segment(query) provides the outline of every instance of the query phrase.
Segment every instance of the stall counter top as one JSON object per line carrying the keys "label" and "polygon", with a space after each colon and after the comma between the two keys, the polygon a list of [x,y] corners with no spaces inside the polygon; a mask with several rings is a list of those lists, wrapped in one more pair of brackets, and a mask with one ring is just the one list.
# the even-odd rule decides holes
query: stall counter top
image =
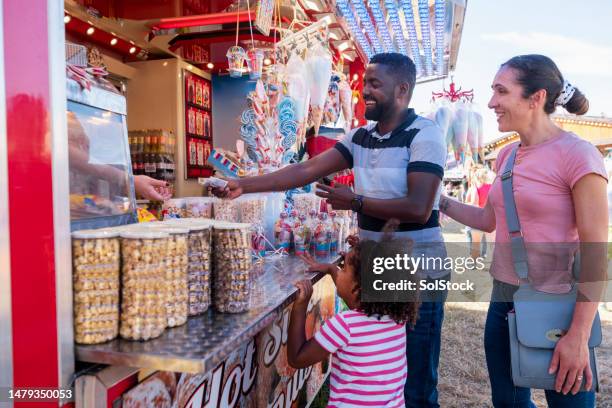
{"label": "stall counter top", "polygon": [[[175,328],[167,328],[159,338],[146,341],[133,341],[118,339],[98,345],[76,345],[76,360],[83,362],[98,363],[188,373],[205,373],[217,366],[234,350],[265,328],[276,319],[285,307],[293,302],[297,291],[293,283],[308,277],[314,283],[324,277],[322,273],[306,273],[306,264],[295,256],[284,256],[274,255],[254,264],[253,271],[255,276],[251,290],[251,306],[248,312],[237,314],[219,313],[211,306],[207,313],[189,318],[186,324]],[[336,262],[338,257],[326,259],[327,262]]]}

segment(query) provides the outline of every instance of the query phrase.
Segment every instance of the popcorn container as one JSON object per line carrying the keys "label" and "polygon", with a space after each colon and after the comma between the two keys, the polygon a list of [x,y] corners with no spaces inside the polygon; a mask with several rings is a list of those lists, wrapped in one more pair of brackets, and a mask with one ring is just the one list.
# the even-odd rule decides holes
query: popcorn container
{"label": "popcorn container", "polygon": [[180,225],[181,227],[189,229],[188,242],[188,265],[187,269],[189,317],[207,312],[211,302],[211,224],[201,219],[188,219],[172,221],[172,225]]}
{"label": "popcorn container", "polygon": [[188,315],[189,299],[187,267],[188,269],[188,239],[189,229],[176,226],[170,226],[164,223],[160,223],[153,225],[151,227],[170,235],[168,246],[168,254],[165,260],[165,267],[166,309],[167,323],[168,327],[175,327],[186,323]]}
{"label": "popcorn container", "polygon": [[223,313],[239,313],[247,311],[250,303],[250,274],[252,265],[250,224],[226,223],[227,224],[216,224],[213,229],[214,258],[213,279],[214,284],[213,291],[213,301],[216,309]]}
{"label": "popcorn container", "polygon": [[165,262],[167,258],[170,237],[168,233],[160,231],[154,232],[136,228],[121,233],[122,271],[122,292],[120,326],[120,334],[122,338],[132,340],[147,340],[160,336],[167,326],[166,295]]}
{"label": "popcorn container", "polygon": [[252,48],[247,53],[247,66],[249,70],[249,78],[252,80],[260,79],[262,74],[263,66],[264,54],[263,50]]}
{"label": "popcorn container", "polygon": [[114,339],[119,334],[119,241],[117,232],[101,229],[99,230],[86,230],[74,232],[72,236],[74,307],[74,334],[76,342],[82,344],[95,344]]}
{"label": "popcorn container", "polygon": [[228,64],[230,77],[237,78],[241,78],[244,71],[243,66],[246,58],[246,54],[243,48],[239,46],[234,46],[228,49],[226,56],[228,60]]}

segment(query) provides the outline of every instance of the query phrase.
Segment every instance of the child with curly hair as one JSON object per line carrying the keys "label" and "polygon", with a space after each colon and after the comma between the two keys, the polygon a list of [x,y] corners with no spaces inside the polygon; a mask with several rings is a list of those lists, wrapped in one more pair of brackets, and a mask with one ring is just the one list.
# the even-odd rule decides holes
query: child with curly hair
{"label": "child with curly hair", "polygon": [[329,407],[359,407],[363,406],[390,407],[404,407],[404,386],[407,377],[406,344],[406,324],[414,324],[418,314],[418,302],[361,302],[360,244],[354,241],[355,246],[344,257],[344,265],[340,267],[333,264],[319,264],[310,256],[303,257],[309,266],[309,271],[322,271],[331,275],[335,283],[338,295],[342,298],[350,310],[342,312],[327,320],[320,330],[308,341],[305,335],[305,323],[307,307],[313,290],[311,280],[304,280],[297,283],[298,292],[291,314],[287,351],[289,364],[295,368],[304,368],[324,360],[332,353]]}

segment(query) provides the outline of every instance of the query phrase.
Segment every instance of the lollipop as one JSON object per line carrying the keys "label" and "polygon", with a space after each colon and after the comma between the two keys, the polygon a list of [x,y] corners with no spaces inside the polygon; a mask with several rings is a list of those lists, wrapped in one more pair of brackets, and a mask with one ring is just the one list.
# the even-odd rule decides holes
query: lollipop
{"label": "lollipop", "polygon": [[241,123],[244,125],[249,124],[255,121],[255,116],[256,118],[255,111],[251,108],[244,110],[241,116]]}

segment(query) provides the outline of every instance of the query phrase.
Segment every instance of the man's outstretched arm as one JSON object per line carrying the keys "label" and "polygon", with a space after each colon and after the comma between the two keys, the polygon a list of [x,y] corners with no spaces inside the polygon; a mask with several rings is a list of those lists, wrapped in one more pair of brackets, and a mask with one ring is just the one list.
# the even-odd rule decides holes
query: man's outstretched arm
{"label": "man's outstretched arm", "polygon": [[228,185],[223,189],[213,189],[212,191],[216,196],[226,198],[235,198],[244,193],[252,193],[274,191],[283,191],[298,187],[304,186],[330,174],[349,168],[350,164],[346,159],[335,147],[322,153],[307,161],[291,165],[272,173],[265,175],[240,179],[228,180]]}

